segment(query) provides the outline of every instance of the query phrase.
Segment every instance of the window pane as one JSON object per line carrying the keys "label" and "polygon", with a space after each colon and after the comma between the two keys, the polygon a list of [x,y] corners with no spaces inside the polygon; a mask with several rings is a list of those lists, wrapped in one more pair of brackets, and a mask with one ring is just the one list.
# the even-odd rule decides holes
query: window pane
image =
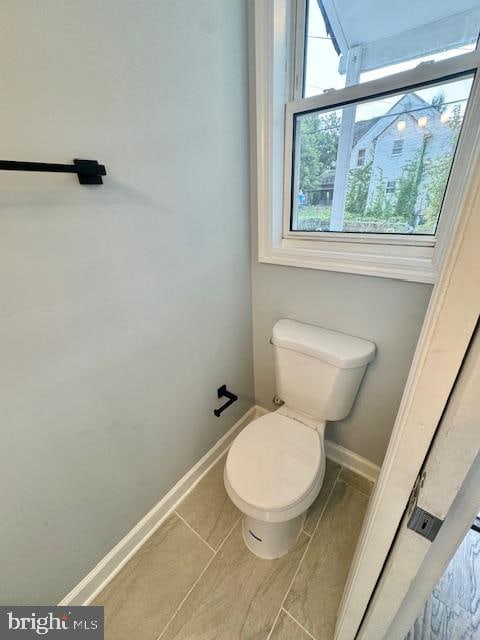
{"label": "window pane", "polygon": [[304,81],[304,97],[321,94],[325,90],[342,88],[347,84],[353,84],[386,76],[413,68],[422,63],[440,60],[462,54],[475,48],[480,28],[480,3],[473,0],[459,0],[454,3],[435,0],[424,0],[421,4],[416,0],[363,0],[357,3],[350,0],[307,0],[307,9]]}
{"label": "window pane", "polygon": [[422,87],[408,93],[397,93],[343,107],[295,115],[294,130],[294,150],[291,230],[296,231],[341,231],[345,232],[431,235],[435,232],[473,78],[470,72],[458,79]]}

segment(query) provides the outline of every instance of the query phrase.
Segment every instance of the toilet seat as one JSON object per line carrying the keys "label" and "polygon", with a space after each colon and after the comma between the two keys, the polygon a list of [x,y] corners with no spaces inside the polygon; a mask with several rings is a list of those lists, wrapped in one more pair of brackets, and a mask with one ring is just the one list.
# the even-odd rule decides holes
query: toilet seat
{"label": "toilet seat", "polygon": [[228,453],[224,474],[227,491],[234,504],[244,512],[255,518],[266,521],[277,522],[287,520],[307,509],[316,497],[323,481],[325,466],[325,459],[323,447],[323,437],[314,429],[297,420],[275,411],[254,420],[237,436]]}

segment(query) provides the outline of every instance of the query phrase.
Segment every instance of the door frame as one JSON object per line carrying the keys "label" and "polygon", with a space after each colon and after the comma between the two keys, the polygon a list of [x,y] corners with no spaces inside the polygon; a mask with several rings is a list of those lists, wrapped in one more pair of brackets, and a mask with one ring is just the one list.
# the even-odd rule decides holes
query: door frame
{"label": "door frame", "polygon": [[448,564],[463,540],[480,508],[480,431],[478,427],[478,392],[480,388],[480,333],[478,326],[447,407],[423,468],[417,494],[417,503],[420,508],[444,521],[433,543],[408,528],[411,507],[405,514],[380,580],[358,635],[359,640],[378,638],[392,640],[405,637],[411,628],[433,590],[440,580]]}
{"label": "door frame", "polygon": [[[382,468],[368,507],[338,613],[335,640],[351,640],[356,637],[402,520],[416,479],[423,465],[460,369],[478,319],[480,306],[480,130],[468,131],[473,140],[471,155],[463,160],[466,188],[464,192],[459,215],[431,298]],[[474,90],[480,91],[478,81]]]}

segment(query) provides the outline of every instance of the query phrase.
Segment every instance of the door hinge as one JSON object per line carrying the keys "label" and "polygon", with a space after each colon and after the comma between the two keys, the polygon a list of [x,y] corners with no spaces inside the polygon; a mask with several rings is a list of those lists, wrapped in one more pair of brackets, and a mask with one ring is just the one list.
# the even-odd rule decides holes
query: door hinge
{"label": "door hinge", "polygon": [[409,518],[407,527],[430,541],[434,540],[443,523],[443,520],[431,514],[418,506],[418,499],[420,490],[425,481],[426,473],[424,472],[417,477],[410,499],[408,510]]}

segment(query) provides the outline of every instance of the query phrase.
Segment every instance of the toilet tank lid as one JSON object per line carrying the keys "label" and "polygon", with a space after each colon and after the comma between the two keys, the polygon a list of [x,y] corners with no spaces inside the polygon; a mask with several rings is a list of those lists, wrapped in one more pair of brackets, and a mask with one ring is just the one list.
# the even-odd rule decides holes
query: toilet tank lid
{"label": "toilet tank lid", "polygon": [[374,358],[376,347],[371,341],[312,325],[288,319],[282,319],[277,322],[273,329],[272,341],[274,345],[309,355],[317,358],[343,369],[359,367],[367,364]]}

